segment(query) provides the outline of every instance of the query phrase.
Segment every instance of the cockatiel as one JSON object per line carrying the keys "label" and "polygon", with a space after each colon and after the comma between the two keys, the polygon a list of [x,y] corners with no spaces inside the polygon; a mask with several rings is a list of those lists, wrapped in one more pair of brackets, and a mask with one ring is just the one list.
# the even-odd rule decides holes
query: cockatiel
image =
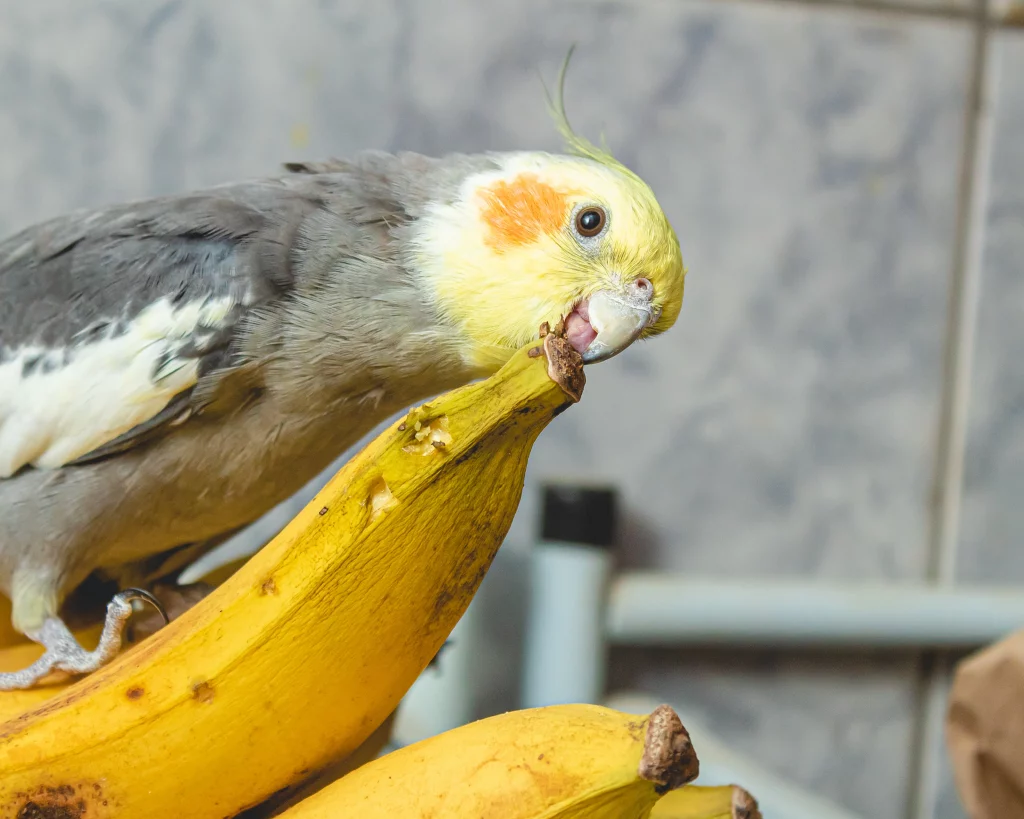
{"label": "cockatiel", "polygon": [[567,337],[588,364],[607,359],[635,341],[670,329],[681,310],[685,272],[678,240],[650,187],[605,151],[571,132],[560,98],[552,108],[567,144],[567,153],[516,152],[434,157],[366,152],[350,160],[291,165],[279,176],[72,214],[28,228],[0,243],[0,589],[12,599],[14,628],[46,647],[41,659],[25,670],[0,674],[0,689],[26,688],[51,673],[87,674],[116,656],[137,589],[121,591],[110,604],[99,647],[83,650],[58,615],[63,599],[95,570],[142,562],[191,544],[206,547],[246,525],[298,490],[376,424],[415,402],[494,372],[545,323],[565,322]]}

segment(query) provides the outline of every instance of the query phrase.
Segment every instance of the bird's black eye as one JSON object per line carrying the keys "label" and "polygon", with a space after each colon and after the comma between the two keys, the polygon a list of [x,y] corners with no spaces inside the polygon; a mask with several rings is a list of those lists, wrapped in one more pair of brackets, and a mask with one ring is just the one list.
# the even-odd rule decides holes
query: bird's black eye
{"label": "bird's black eye", "polygon": [[596,206],[582,209],[577,215],[576,220],[576,228],[579,234],[584,237],[593,237],[600,233],[603,229],[607,219],[605,211],[601,208]]}

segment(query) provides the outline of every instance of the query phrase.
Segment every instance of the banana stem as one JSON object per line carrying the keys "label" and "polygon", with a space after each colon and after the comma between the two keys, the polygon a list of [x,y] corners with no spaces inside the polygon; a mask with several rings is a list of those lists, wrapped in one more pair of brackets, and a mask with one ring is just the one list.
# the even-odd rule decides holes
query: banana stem
{"label": "banana stem", "polygon": [[641,778],[654,783],[656,793],[663,794],[676,789],[696,779],[699,772],[699,763],[691,743],[690,737],[675,711],[667,705],[660,705],[651,714],[648,724],[643,755],[641,759],[638,773]]}

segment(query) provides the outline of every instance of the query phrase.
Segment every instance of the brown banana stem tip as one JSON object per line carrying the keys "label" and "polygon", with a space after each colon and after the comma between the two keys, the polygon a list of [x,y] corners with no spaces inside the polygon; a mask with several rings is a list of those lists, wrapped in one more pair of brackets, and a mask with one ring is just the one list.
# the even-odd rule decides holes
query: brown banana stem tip
{"label": "brown banana stem tip", "polygon": [[732,819],[764,819],[757,802],[752,795],[740,786],[733,785],[732,810]]}
{"label": "brown banana stem tip", "polygon": [[581,398],[586,379],[584,374],[582,357],[565,338],[552,333],[548,333],[543,336],[543,344],[548,363],[548,374],[551,379],[560,386],[563,391],[573,402],[578,402]]}
{"label": "brown banana stem tip", "polygon": [[676,789],[696,779],[699,772],[699,761],[693,748],[689,735],[675,711],[669,705],[660,705],[649,716],[643,755],[640,762],[638,774],[641,778],[655,783],[655,791],[660,795]]}

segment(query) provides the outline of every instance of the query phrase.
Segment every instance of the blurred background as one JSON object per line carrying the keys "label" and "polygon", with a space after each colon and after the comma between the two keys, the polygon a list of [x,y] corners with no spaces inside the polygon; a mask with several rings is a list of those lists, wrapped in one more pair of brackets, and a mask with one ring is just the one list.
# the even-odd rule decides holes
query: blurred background
{"label": "blurred background", "polygon": [[[845,2],[702,0],[436,0],[220,0],[5,1],[0,12],[0,233],[70,210],[275,173],[283,161],[348,155],[363,147],[430,152],[560,148],[544,105],[541,77],[552,84],[569,45],[578,44],[567,81],[568,115],[578,131],[595,139],[603,132],[616,155],[652,184],[680,238],[689,272],[683,315],[670,333],[589,370],[586,399],[546,430],[535,448],[519,516],[474,606],[474,717],[518,706],[531,546],[537,535],[539,486],[551,479],[610,484],[619,492],[618,566],[718,577],[1024,584],[1024,426],[1024,276],[1024,33],[1021,8],[978,0],[926,0]],[[759,648],[617,648],[609,656],[608,684],[685,705],[724,740],[786,780],[872,819],[963,819],[941,746],[941,697],[950,657],[909,650],[806,650]],[[320,486],[316,483],[228,545],[228,550],[252,549],[274,533]]]}

